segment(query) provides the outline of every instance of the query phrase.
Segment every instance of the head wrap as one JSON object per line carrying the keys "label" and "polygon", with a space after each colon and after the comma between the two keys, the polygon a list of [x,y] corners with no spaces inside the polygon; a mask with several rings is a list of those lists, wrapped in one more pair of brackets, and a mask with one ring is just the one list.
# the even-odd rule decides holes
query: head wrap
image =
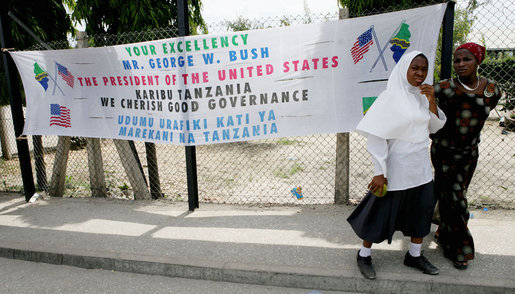
{"label": "head wrap", "polygon": [[465,43],[461,45],[457,48],[455,52],[458,50],[462,49],[466,49],[470,51],[475,57],[479,65],[484,60],[486,51],[486,48],[482,46],[475,43],[469,42],[470,43]]}
{"label": "head wrap", "polygon": [[[387,89],[381,93],[362,119],[357,125],[356,130],[363,135],[371,134],[386,139],[400,139],[411,142],[416,143],[428,140],[429,136],[428,124],[430,117],[428,108],[429,103],[426,97],[420,93],[420,88],[410,85],[407,79],[407,73],[411,63],[414,58],[422,53],[418,51],[413,51],[404,54],[392,71],[387,84]],[[428,81],[429,74],[424,83],[433,84]]]}

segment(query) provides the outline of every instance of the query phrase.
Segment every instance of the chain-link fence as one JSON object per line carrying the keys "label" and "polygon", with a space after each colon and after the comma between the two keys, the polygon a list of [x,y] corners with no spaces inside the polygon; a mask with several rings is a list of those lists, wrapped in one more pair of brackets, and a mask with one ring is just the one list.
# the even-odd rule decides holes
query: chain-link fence
{"label": "chain-link fence", "polygon": [[[337,144],[337,134],[329,134],[200,146],[196,146],[199,195],[200,202],[260,204],[325,204],[334,202]],[[491,205],[509,208],[515,207],[513,181],[515,174],[515,135],[512,128],[509,102],[513,100],[513,52],[515,48],[513,41],[515,4],[508,2],[493,2],[474,9],[470,30],[461,41],[474,41],[487,44],[489,58],[482,66],[482,73],[488,76],[495,73],[495,78],[506,92],[501,103],[491,114],[483,129],[479,164],[469,190],[469,200],[472,205]],[[142,142],[135,142],[134,146],[139,156],[140,164],[148,180],[149,173],[159,175],[160,189],[166,198],[180,201],[188,199],[185,154],[184,147],[161,145],[150,148]],[[88,157],[85,139],[72,137],[67,165],[64,196],[87,197],[92,196],[88,166]],[[366,149],[366,140],[355,133],[350,133],[350,164],[349,193],[351,202],[357,202],[362,198],[373,172],[372,161]],[[132,199],[133,194],[117,149],[112,140],[102,139],[100,143],[108,197]],[[208,26],[211,33],[221,33],[240,29],[257,29],[338,20],[338,13],[314,15],[307,12],[305,15],[251,20],[242,18]],[[6,139],[1,141],[3,157],[0,161],[0,191],[22,191],[22,184],[9,110],[0,115],[2,126],[9,132]],[[58,137],[44,136],[40,145],[38,137],[28,137],[38,190],[47,190],[54,174],[54,158],[58,156]],[[104,46],[167,38],[177,36],[176,28],[115,35],[89,36],[89,46]],[[302,186],[304,199],[298,200],[289,192],[296,186]],[[75,46],[75,41],[49,44],[55,49],[63,49]],[[459,3],[456,8],[458,14],[467,8]],[[4,152],[4,145],[11,147]],[[154,155],[157,165],[152,163]],[[374,11],[369,14],[387,11]]]}
{"label": "chain-link fence", "polygon": [[[515,160],[515,124],[513,123],[515,116],[513,109],[515,105],[515,83],[514,79],[515,73],[515,3],[511,1],[486,1],[486,3],[474,11],[471,21],[470,33],[466,36],[466,41],[472,41],[487,46],[487,59],[481,64],[479,73],[496,81],[503,90],[504,94],[495,110],[491,111],[489,119],[485,124],[481,137],[479,162],[468,192],[471,203],[480,204],[494,203],[507,207],[514,207]],[[459,1],[456,9],[462,11],[466,8],[464,2]]]}

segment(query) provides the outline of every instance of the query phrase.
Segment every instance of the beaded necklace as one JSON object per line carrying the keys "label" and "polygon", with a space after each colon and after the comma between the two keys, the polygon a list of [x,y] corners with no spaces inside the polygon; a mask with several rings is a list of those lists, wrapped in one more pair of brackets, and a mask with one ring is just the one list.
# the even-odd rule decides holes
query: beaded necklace
{"label": "beaded necklace", "polygon": [[457,76],[458,81],[459,81],[466,90],[470,91],[474,91],[478,88],[480,81],[478,76],[477,80],[477,84],[476,87],[472,88],[469,87],[464,83],[460,80],[459,76]]}

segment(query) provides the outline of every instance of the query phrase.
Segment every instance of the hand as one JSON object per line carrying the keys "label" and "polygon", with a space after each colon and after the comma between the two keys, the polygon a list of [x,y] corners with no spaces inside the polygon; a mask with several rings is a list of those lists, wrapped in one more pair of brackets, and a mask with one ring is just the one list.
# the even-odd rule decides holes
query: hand
{"label": "hand", "polygon": [[439,117],[437,107],[436,100],[434,92],[434,88],[432,85],[424,84],[418,87],[420,88],[421,94],[422,94],[426,96],[429,103],[429,111],[430,111],[438,117]]}
{"label": "hand", "polygon": [[374,176],[372,180],[368,185],[368,189],[374,193],[379,189],[380,194],[382,194],[383,191],[382,190],[385,184],[387,184],[387,180],[384,176],[383,174],[375,176]]}
{"label": "hand", "polygon": [[430,103],[434,102],[436,101],[434,92],[434,88],[432,85],[424,84],[420,86],[419,85],[420,93],[424,95],[425,95]]}

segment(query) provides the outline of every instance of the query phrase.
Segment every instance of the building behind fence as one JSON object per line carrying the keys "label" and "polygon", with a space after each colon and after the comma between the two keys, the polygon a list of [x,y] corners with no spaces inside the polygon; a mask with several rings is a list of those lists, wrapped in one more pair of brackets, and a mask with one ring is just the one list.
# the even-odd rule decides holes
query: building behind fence
{"label": "building behind fence", "polygon": [[[199,196],[200,202],[248,204],[334,204],[337,134],[328,134],[200,146],[196,146]],[[505,93],[497,108],[492,111],[482,133],[480,148],[480,160],[468,192],[470,205],[514,208],[515,148],[515,128],[513,107],[514,91],[514,63],[515,3],[493,1],[486,6],[482,6],[475,10],[471,33],[467,34],[467,40],[486,44],[489,58],[481,67],[481,72],[499,82]],[[188,197],[184,146],[156,145],[156,156],[162,191],[167,199],[182,201]],[[350,202],[358,202],[365,194],[367,185],[373,174],[372,161],[366,149],[366,139],[354,133],[350,133],[350,161],[349,194]],[[64,195],[71,197],[90,197],[91,193],[88,169],[87,152],[84,138],[73,138],[67,166]],[[242,19],[210,25],[210,33],[222,33],[239,28],[256,29],[338,20],[338,13],[315,15],[307,13],[302,16],[289,16],[250,20]],[[108,197],[131,199],[132,195],[128,179],[125,173],[113,140],[101,139],[101,147]],[[2,158],[0,162],[0,191],[23,191],[23,186],[15,148],[14,133],[9,117],[1,116],[0,127],[6,127],[9,139],[2,139]],[[159,29],[150,31],[129,33],[117,35],[89,36],[89,46],[107,46],[168,38],[177,36],[176,29]],[[34,149],[33,138],[28,138],[31,149],[32,165],[36,176],[34,154],[44,154],[44,159],[38,169],[43,170],[50,179],[58,142],[57,137],[44,136],[42,150]],[[134,142],[145,174],[157,172],[148,168],[145,144],[141,142]],[[55,49],[67,49],[77,43],[73,42],[57,42],[48,44]],[[298,201],[289,191],[298,186],[302,187],[304,198]],[[37,190],[48,190],[48,182],[38,183]],[[459,2],[455,9],[465,9]]]}

